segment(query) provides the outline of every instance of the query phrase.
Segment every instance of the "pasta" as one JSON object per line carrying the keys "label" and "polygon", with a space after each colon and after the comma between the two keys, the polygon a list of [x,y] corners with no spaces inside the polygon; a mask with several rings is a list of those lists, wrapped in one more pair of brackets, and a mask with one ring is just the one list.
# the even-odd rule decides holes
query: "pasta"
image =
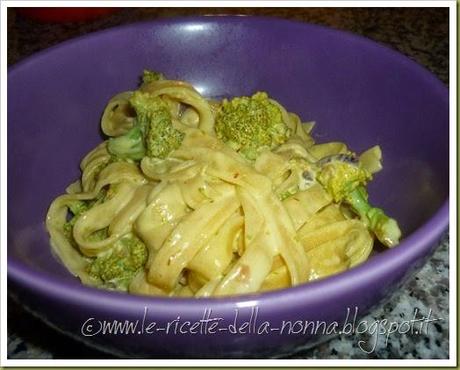
{"label": "pasta", "polygon": [[[357,157],[341,142],[316,143],[311,134],[313,122],[302,123],[298,116],[285,110],[283,106],[263,93],[230,101],[205,100],[189,83],[165,79],[161,74],[145,71],[139,90],[118,93],[107,104],[101,120],[102,132],[109,137],[81,160],[81,178],[69,186],[65,194],[57,197],[50,206],[46,220],[53,251],[66,267],[86,285],[138,294],[151,295],[207,297],[259,292],[290,287],[344,271],[365,261],[371,253],[375,238],[390,247],[398,243],[400,235],[396,222],[379,209],[368,205],[365,185],[381,168],[381,150],[377,145]],[[237,135],[248,132],[250,137],[227,138],[229,132]],[[236,115],[236,124],[248,126],[227,126]],[[259,121],[266,125],[259,130]]]}

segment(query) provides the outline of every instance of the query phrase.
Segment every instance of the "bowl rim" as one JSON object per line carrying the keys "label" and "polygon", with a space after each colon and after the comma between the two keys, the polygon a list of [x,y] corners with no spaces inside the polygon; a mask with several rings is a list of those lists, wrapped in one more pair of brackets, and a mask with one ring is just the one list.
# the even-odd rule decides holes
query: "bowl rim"
{"label": "bowl rim", "polygon": [[[7,278],[20,286],[60,300],[79,302],[78,305],[93,306],[106,303],[113,308],[128,309],[144,306],[164,306],[165,310],[169,310],[171,302],[178,311],[191,313],[204,306],[209,308],[260,305],[276,310],[281,310],[279,300],[287,300],[292,303],[317,302],[329,300],[348,292],[359,290],[361,286],[375,284],[389,272],[398,270],[408,263],[425,255],[438,243],[449,225],[449,197],[447,196],[443,204],[423,224],[401,241],[399,245],[374,256],[362,264],[344,272],[315,281],[281,290],[224,297],[196,298],[133,295],[124,293],[99,289],[83,285],[76,277],[74,281],[60,281],[48,273],[35,270],[7,254]],[[57,50],[109,34],[148,27],[176,26],[191,23],[251,22],[251,26],[265,22],[277,22],[285,25],[318,29],[322,32],[330,33],[337,37],[354,40],[364,47],[376,48],[396,62],[408,65],[422,76],[431,88],[442,91],[444,99],[448,101],[448,88],[433,74],[428,69],[401,53],[384,44],[351,32],[321,25],[269,16],[231,15],[217,15],[185,16],[137,22],[104,29],[67,40],[33,54],[8,68],[8,78],[13,76],[17,71]]]}

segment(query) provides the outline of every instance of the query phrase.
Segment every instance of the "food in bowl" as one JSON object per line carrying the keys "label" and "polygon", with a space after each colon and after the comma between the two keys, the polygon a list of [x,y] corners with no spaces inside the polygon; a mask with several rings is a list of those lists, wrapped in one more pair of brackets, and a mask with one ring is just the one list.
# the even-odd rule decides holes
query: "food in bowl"
{"label": "food in bowl", "polygon": [[166,79],[161,73],[145,70],[138,90],[118,93],[109,102],[102,115],[101,126],[103,133],[109,137],[84,157],[81,163],[82,178],[71,184],[65,192],[51,203],[46,220],[53,250],[66,267],[86,285],[144,295],[209,297],[241,294],[285,288],[339,273],[364,262],[373,250],[374,238],[390,248],[397,245],[401,236],[398,224],[382,210],[369,204],[366,187],[373,175],[382,169],[380,147],[374,146],[358,156],[342,142],[316,143],[311,135],[314,122],[302,123],[301,119],[263,92],[219,101],[205,99],[187,82]]}

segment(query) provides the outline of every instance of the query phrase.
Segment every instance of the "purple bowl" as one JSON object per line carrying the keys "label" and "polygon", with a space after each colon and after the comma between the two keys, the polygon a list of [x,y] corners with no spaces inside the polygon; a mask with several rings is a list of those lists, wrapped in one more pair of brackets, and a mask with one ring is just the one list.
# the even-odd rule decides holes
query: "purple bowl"
{"label": "purple bowl", "polygon": [[[9,292],[34,313],[63,332],[104,350],[131,357],[259,357],[278,354],[297,346],[319,341],[322,330],[312,334],[310,329],[294,334],[300,326],[289,328],[288,321],[318,321],[344,323],[348,309],[358,308],[360,316],[379,303],[422,264],[435,248],[442,233],[448,226],[448,89],[425,69],[398,53],[361,37],[323,27],[271,18],[211,17],[171,19],[150,23],[140,23],[96,33],[67,42],[39,53],[10,69],[8,75],[8,264]],[[343,140],[358,152],[379,143],[384,153],[384,169],[370,186],[371,200],[385,209],[400,222],[405,237],[399,246],[376,254],[366,263],[344,273],[309,284],[275,292],[217,299],[188,299],[133,296],[84,287],[51,255],[44,220],[49,204],[79,173],[78,164],[82,157],[101,140],[99,122],[102,111],[109,98],[116,93],[136,86],[139,74],[145,67],[161,71],[170,77],[190,81],[206,96],[242,95],[263,89],[305,120],[316,120],[315,136],[320,141]],[[130,335],[101,333],[99,321],[129,320],[138,325]]]}

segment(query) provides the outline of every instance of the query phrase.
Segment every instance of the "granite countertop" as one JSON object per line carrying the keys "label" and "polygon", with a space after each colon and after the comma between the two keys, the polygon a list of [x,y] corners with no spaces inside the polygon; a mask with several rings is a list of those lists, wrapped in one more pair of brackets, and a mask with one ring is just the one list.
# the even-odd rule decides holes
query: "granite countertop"
{"label": "granite countertop", "polygon": [[[123,8],[114,14],[86,23],[41,24],[24,18],[9,7],[8,12],[8,56],[9,66],[38,51],[70,38],[98,30],[132,22],[173,16],[223,13],[268,15],[320,24],[356,33],[385,44],[408,56],[431,71],[448,86],[449,72],[449,8],[256,8]],[[277,354],[273,357],[304,359],[366,359],[371,358],[390,359],[447,359],[449,354],[449,242],[447,232],[440,241],[437,249],[421,270],[410,279],[383,304],[361,320],[374,325],[386,319],[388,323],[396,323],[401,329],[391,334],[386,342],[386,336],[372,336],[370,331],[352,336],[343,335],[309,349],[300,348],[289,354]],[[8,304],[8,358],[14,359],[77,358],[110,358],[110,356],[87,347],[56,332],[24,311],[20,305],[9,299]],[[422,330],[404,334],[402,327],[404,322],[423,317],[433,321]],[[360,348],[359,341],[365,343]]]}

